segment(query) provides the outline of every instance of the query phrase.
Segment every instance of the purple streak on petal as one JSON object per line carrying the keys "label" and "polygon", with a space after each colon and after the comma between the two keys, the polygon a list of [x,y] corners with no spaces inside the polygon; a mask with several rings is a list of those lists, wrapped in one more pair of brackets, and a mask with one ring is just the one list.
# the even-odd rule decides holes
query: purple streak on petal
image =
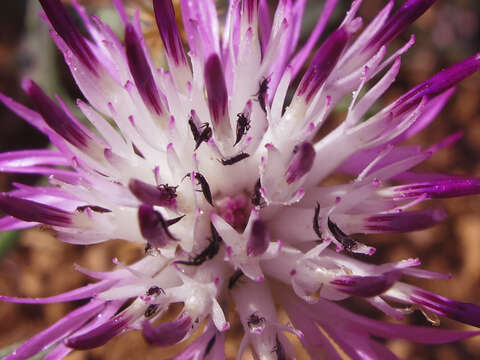
{"label": "purple streak on petal", "polygon": [[154,0],[153,3],[156,21],[168,57],[174,61],[175,65],[180,65],[187,64],[186,58],[182,42],[176,22],[174,8],[173,4],[171,0]]}
{"label": "purple streak on petal", "polygon": [[64,40],[67,45],[86,67],[95,74],[98,66],[98,61],[94,54],[91,50],[87,42],[80,32],[66,9],[59,0],[39,0],[51,24],[60,37]]}
{"label": "purple streak on petal", "polygon": [[[460,340],[479,335],[480,331],[463,331],[436,329],[432,328],[389,323],[368,318],[348,311],[333,302],[320,298],[316,304],[308,305],[299,301],[287,292],[280,300],[287,305],[286,309],[295,326],[303,332],[309,343],[317,347],[324,347],[327,351],[332,340],[321,341],[322,337],[318,327],[314,322],[318,323],[335,341],[342,348],[349,349],[354,342],[350,339],[361,340],[373,336],[380,338],[393,339],[398,338],[424,344],[441,344]],[[343,330],[338,337],[336,329]],[[357,359],[366,359],[361,357],[354,353]],[[336,351],[332,349],[332,354],[337,355]],[[333,355],[331,359],[338,359]],[[310,326],[306,330],[305,325]],[[333,331],[334,336],[330,335]]]}
{"label": "purple streak on petal", "polygon": [[367,218],[364,227],[366,231],[379,232],[383,233],[388,232],[408,232],[422,230],[435,225],[446,218],[446,212],[442,209],[431,209],[427,210],[424,210],[375,215]]}
{"label": "purple streak on petal", "polygon": [[418,85],[399,98],[393,105],[396,112],[401,112],[411,108],[413,106],[424,97],[431,98],[437,96],[480,69],[480,53],[479,53],[438,73],[429,79]]}
{"label": "purple streak on petal", "polygon": [[78,173],[72,171],[64,170],[59,170],[47,167],[39,167],[34,166],[30,167],[2,167],[0,170],[2,172],[14,173],[31,174],[39,174],[49,176],[53,175],[57,179],[66,182],[70,184],[76,184],[81,177]]}
{"label": "purple streak on petal", "polygon": [[154,205],[167,207],[171,206],[175,204],[176,193],[170,187],[166,186],[154,186],[146,183],[142,181],[136,179],[132,179],[129,183],[129,188],[132,193],[142,202],[149,205]]}
{"label": "purple streak on petal", "polygon": [[271,100],[273,97],[280,81],[286,70],[288,62],[297,48],[299,39],[301,34],[303,16],[307,0],[301,0],[295,2],[294,7],[286,6],[284,12],[288,13],[288,18],[286,18],[288,22],[288,28],[286,32],[284,43],[285,45],[282,50],[278,55],[272,68],[272,72],[269,78],[270,79],[267,94],[267,98]]}
{"label": "purple streak on petal", "polygon": [[313,165],[314,159],[316,154],[314,149],[311,143],[307,142],[303,142],[294,148],[294,154],[290,162],[285,175],[287,184],[291,184],[298,180],[308,173],[311,169]]}
{"label": "purple streak on petal", "polygon": [[129,68],[135,82],[137,88],[143,100],[148,107],[151,108],[159,115],[164,114],[164,109],[159,95],[159,91],[155,83],[152,72],[137,34],[132,24],[127,24],[125,31],[125,41],[126,51]]}
{"label": "purple streak on petal", "polygon": [[49,128],[45,123],[41,116],[36,112],[32,110],[17,102],[11,98],[4,95],[4,94],[0,93],[0,101],[15,114],[23,119],[43,133],[47,133],[45,130]]}
{"label": "purple streak on petal", "polygon": [[[198,53],[201,50],[207,56],[213,53],[220,53],[219,38],[219,27],[218,18],[215,1],[213,0],[194,1],[190,0],[180,0],[182,18],[190,48],[194,53]],[[194,39],[197,30],[202,40],[202,49],[197,49],[196,48]]]}
{"label": "purple streak on petal", "polygon": [[244,16],[246,14],[248,22],[250,25],[252,24],[254,19],[258,14],[257,5],[257,1],[255,0],[243,0],[242,3],[242,8],[241,12]]}
{"label": "purple streak on petal", "polygon": [[428,182],[398,186],[394,188],[396,194],[395,199],[404,199],[415,198],[423,195],[424,194],[429,198],[446,198],[471,195],[480,193],[480,179],[476,178],[452,178],[450,179],[446,179]]}
{"label": "purple streak on petal", "polygon": [[405,132],[396,139],[396,141],[400,141],[406,138],[409,138],[421,131],[433,121],[443,108],[455,91],[455,88],[450,88],[434,98],[428,102],[423,111],[423,112],[411,127]]}
{"label": "purple streak on petal", "polygon": [[90,349],[98,347],[107,343],[110,339],[124,331],[127,327],[130,319],[128,316],[118,315],[88,332],[83,334],[70,337],[65,341],[65,345],[71,348],[82,350]]}
{"label": "purple streak on petal", "polygon": [[480,307],[474,304],[461,302],[453,300],[419,289],[415,289],[410,296],[410,300],[436,313],[458,321],[478,327],[480,327]]}
{"label": "purple streak on petal", "polygon": [[259,27],[260,37],[262,49],[262,53],[264,54],[269,42],[272,26],[272,24],[269,7],[267,1],[268,0],[259,0],[259,11],[258,15],[259,21]]}
{"label": "purple streak on petal", "polygon": [[382,46],[387,44],[395,38],[407,28],[412,23],[426,11],[436,0],[407,0],[405,3],[382,27],[370,41],[367,47],[379,48]]}
{"label": "purple streak on petal", "polygon": [[[354,331],[361,333],[370,334],[379,338],[392,339],[398,338],[424,344],[439,344],[452,342],[478,335],[480,335],[480,331],[464,331],[437,329],[432,328],[399,324],[394,324],[368,318],[348,311],[334,303],[320,298],[316,304],[308,306],[296,301],[296,311],[300,311],[311,318],[313,317],[321,326],[325,323],[330,323],[336,325],[344,324]],[[280,299],[284,300],[286,296]]]}
{"label": "purple streak on petal", "polygon": [[154,247],[159,248],[166,246],[169,242],[175,239],[168,229],[168,225],[161,214],[148,205],[140,205],[138,212],[138,216],[139,224],[142,236],[147,240],[150,245]]}
{"label": "purple streak on petal", "polygon": [[396,338],[408,340],[416,343],[427,344],[440,344],[458,341],[460,340],[479,335],[480,331],[463,331],[439,329],[425,327],[404,325],[400,324],[393,324],[364,318],[363,321],[365,327],[364,330],[369,329],[370,334],[383,338]]}
{"label": "purple streak on petal", "polygon": [[290,62],[292,69],[292,80],[296,76],[303,66],[305,62],[311,53],[313,48],[317,42],[326,26],[335,7],[338,1],[339,0],[327,0],[324,6],[320,17],[315,27],[311,33],[309,38],[306,43]]}
{"label": "purple streak on petal", "polygon": [[376,276],[339,276],[329,283],[334,285],[337,290],[347,293],[347,294],[364,297],[371,297],[379,295],[383,293],[391,287],[395,282],[399,280],[402,274],[400,271],[393,271]]}
{"label": "purple streak on petal", "polygon": [[447,148],[451,146],[452,146],[463,137],[463,133],[462,131],[458,131],[458,132],[452,134],[439,141],[438,143],[434,144],[427,149],[426,151],[430,152],[433,154],[439,151]]}
{"label": "purple streak on petal", "polygon": [[81,204],[78,203],[80,200],[74,195],[66,192],[60,188],[49,186],[30,186],[23,184],[15,182],[11,184],[15,187],[15,190],[10,191],[9,194],[10,195],[23,198],[27,198],[31,200],[34,200],[38,198],[42,198],[48,201],[47,204],[51,204],[55,202],[51,197],[55,197],[57,201],[65,202],[73,200],[77,202],[77,206]]}
{"label": "purple streak on petal", "polygon": [[[220,344],[220,345],[224,344],[224,337],[219,333],[217,331],[214,324],[211,321],[206,327],[202,335],[198,337],[195,341],[188,345],[182,352],[178,354],[174,357],[168,360],[172,360],[211,359],[217,345]],[[209,349],[208,354],[205,353],[207,349],[209,343],[215,336],[215,340],[213,346]],[[210,357],[205,357],[208,355]]]}
{"label": "purple streak on petal", "polygon": [[219,124],[222,120],[227,121],[223,118],[227,115],[228,97],[227,90],[222,65],[219,56],[216,54],[212,54],[207,60],[205,64],[204,74],[205,78],[205,83],[208,100],[209,110],[215,124]]}
{"label": "purple streak on petal", "polygon": [[17,230],[29,228],[37,225],[39,223],[26,222],[22,221],[10,216],[6,216],[0,219],[0,231],[4,231]]}
{"label": "purple streak on petal", "polygon": [[264,254],[268,247],[270,242],[270,238],[268,232],[266,224],[260,219],[253,220],[253,222],[249,239],[248,239],[246,251],[248,256],[259,256]]}
{"label": "purple streak on petal", "polygon": [[20,198],[19,198],[4,194],[0,194],[0,209],[6,213],[17,218],[25,221],[42,223],[54,226],[67,226],[71,225],[72,214],[60,209],[47,205]]}
{"label": "purple streak on petal", "polygon": [[83,287],[78,288],[61,294],[49,297],[39,298],[24,298],[4,296],[0,296],[0,300],[8,302],[26,304],[44,304],[62,302],[66,302],[75,301],[80,299],[84,299],[93,297],[102,292],[112,287],[116,281],[108,280],[110,281],[101,281],[97,283],[93,284],[89,284]]}
{"label": "purple streak on petal", "polygon": [[169,322],[163,323],[160,325],[155,327],[148,321],[143,322],[143,335],[147,342],[153,345],[162,347],[174,345],[183,339],[186,335],[190,329],[192,322],[191,317],[185,317]]}
{"label": "purple streak on petal", "polygon": [[12,353],[2,360],[22,360],[27,359],[36,354],[42,351],[49,346],[59,341],[73,331],[77,330],[86,322],[97,315],[105,306],[104,302],[92,301],[87,304],[73,311],[42,332],[36,335],[24,343]]}
{"label": "purple streak on petal", "polygon": [[18,116],[22,118],[37,129],[49,137],[50,141],[58,148],[60,152],[68,156],[72,155],[70,150],[61,136],[60,136],[51,129],[44,120],[41,115],[8,97],[0,93],[0,101],[8,108]]}
{"label": "purple streak on petal", "polygon": [[22,84],[24,89],[30,98],[35,107],[42,116],[47,124],[57,133],[73,145],[80,148],[87,148],[90,138],[84,129],[77,123],[72,120],[62,109],[59,105],[58,105],[45,94],[41,88],[36,85],[33,81],[26,79]]}
{"label": "purple streak on petal", "polygon": [[57,151],[49,150],[40,149],[36,150],[23,150],[7,152],[0,154],[0,170],[2,166],[10,166],[8,167],[16,166],[23,167],[23,166],[46,165],[59,165],[66,166],[70,165],[70,161],[65,158],[65,156]]}
{"label": "purple streak on petal", "polygon": [[306,101],[309,102],[314,96],[318,90],[330,74],[336,64],[346,45],[351,35],[344,27],[342,27],[331,34],[316,52],[311,64],[304,75],[299,85],[297,92],[298,96],[306,95]]}

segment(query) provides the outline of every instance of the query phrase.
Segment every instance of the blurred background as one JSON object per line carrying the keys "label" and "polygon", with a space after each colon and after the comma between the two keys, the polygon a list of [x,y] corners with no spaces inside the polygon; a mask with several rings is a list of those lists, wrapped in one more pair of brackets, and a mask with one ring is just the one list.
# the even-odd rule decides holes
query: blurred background
{"label": "blurred background", "polygon": [[[368,237],[368,242],[377,248],[377,253],[371,258],[373,262],[397,261],[403,258],[419,257],[426,269],[453,274],[451,281],[415,282],[430,290],[458,300],[480,304],[480,195],[428,204],[446,208],[450,216],[445,222],[430,229],[409,234]],[[88,247],[72,246],[58,242],[47,232],[35,229],[25,231],[0,234],[0,294],[30,297],[48,296],[86,284],[88,279],[73,269],[73,262],[94,270],[108,270],[113,268],[112,257],[118,257],[122,262],[129,263],[141,257],[143,249],[119,241]],[[62,57],[49,38],[48,29],[38,17],[39,7],[35,0],[7,0],[0,3],[0,91],[24,104],[28,102],[20,87],[22,77],[32,77],[51,95],[58,93],[69,103],[82,96],[76,88]],[[417,36],[416,44],[402,59],[402,70],[395,85],[383,98],[378,108],[390,102],[408,89],[442,69],[479,51],[480,39],[480,0],[440,0],[389,48],[393,49],[407,40],[412,32]],[[476,74],[460,84],[456,93],[434,123],[410,142],[427,147],[453,132],[462,131],[465,136],[452,148],[439,152],[423,166],[423,170],[480,176],[480,75]],[[0,356],[11,346],[20,343],[60,318],[79,304],[23,305],[0,303]],[[103,347],[91,351],[75,352],[66,359],[72,360],[129,359],[163,359],[174,355],[175,349],[157,349],[148,346],[138,332],[131,332],[116,338]],[[463,342],[438,346],[417,345],[396,340],[389,341],[390,346],[401,359],[450,360],[480,359],[480,336]],[[47,139],[4,107],[0,105],[0,151],[48,147]],[[163,60],[160,39],[157,35],[149,0],[125,0],[128,8],[141,10],[145,35],[157,63],[162,64]],[[81,0],[90,13],[95,13],[122,35],[121,25],[112,8],[109,0]],[[45,180],[33,176],[8,174],[0,174],[0,191],[8,191],[13,181],[35,184]],[[303,30],[304,39],[314,25],[323,1],[310,1]],[[386,4],[387,0],[368,0],[362,5],[360,13],[366,23]],[[234,360],[241,330],[238,324],[233,329],[227,348],[228,357]],[[351,1],[341,1],[329,25],[331,30],[338,25]],[[360,304],[350,304],[356,311],[380,318],[380,314]],[[431,326],[417,310],[408,320],[413,324]],[[332,123],[339,121],[345,116],[345,103],[332,114]],[[440,326],[465,329],[469,327],[442,318]],[[220,8],[226,9],[224,2],[218,1]],[[304,354],[299,353],[299,359],[307,359]]]}

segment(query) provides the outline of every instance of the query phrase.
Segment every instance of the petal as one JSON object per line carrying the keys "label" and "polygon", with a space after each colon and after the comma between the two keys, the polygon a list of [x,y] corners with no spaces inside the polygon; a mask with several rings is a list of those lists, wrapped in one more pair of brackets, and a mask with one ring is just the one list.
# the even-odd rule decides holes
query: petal
{"label": "petal", "polygon": [[155,327],[148,321],[143,322],[143,335],[148,342],[153,345],[162,347],[166,346],[170,346],[175,344],[182,340],[186,335],[190,329],[192,322],[191,317],[184,317],[173,321],[165,323]]}

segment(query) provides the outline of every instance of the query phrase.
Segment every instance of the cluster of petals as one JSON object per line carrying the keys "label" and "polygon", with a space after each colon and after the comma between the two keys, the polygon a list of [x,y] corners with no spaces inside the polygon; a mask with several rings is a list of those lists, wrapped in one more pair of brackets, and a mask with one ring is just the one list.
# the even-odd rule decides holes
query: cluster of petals
{"label": "cluster of petals", "polygon": [[[27,228],[40,224],[53,230],[60,241],[84,246],[118,238],[139,244],[146,256],[131,265],[114,258],[117,269],[105,273],[76,267],[97,282],[59,295],[33,299],[2,296],[5,301],[33,304],[82,300],[86,303],[23,344],[5,359],[26,359],[48,348],[47,360],[61,359],[73,350],[99,347],[115,336],[132,329],[140,330],[151,345],[167,346],[196,337],[175,359],[224,359],[229,312],[236,310],[244,330],[238,358],[250,347],[258,360],[295,358],[293,347],[285,333],[295,334],[313,359],[325,354],[328,359],[395,359],[395,355],[377,338],[399,338],[429,345],[455,341],[479,334],[475,331],[458,331],[381,322],[348,311],[337,302],[355,296],[396,320],[416,309],[432,316],[436,314],[480,327],[480,307],[451,300],[408,284],[406,277],[445,279],[449,276],[421,269],[417,258],[374,266],[369,260],[376,248],[355,239],[355,234],[408,232],[427,228],[446,218],[443,209],[408,209],[430,199],[479,194],[480,178],[421,173],[411,170],[439,150],[454,144],[461,136],[457,133],[426,149],[402,143],[429,125],[451,96],[457,83],[480,68],[480,55],[473,56],[429,78],[372,116],[370,109],[389,88],[399,73],[402,55],[414,44],[414,36],[398,49],[388,45],[433,4],[435,0],[407,0],[395,10],[391,0],[366,27],[357,13],[362,1],[354,0],[339,27],[327,36],[323,32],[339,0],[325,0],[318,22],[303,46],[298,46],[306,0],[281,0],[272,14],[267,0],[231,0],[221,25],[214,0],[179,0],[187,47],[183,45],[171,0],[153,0],[153,6],[169,69],[156,68],[143,38],[139,13],[129,18],[121,0],[113,0],[125,28],[124,40],[118,39],[109,26],[73,1],[73,5],[88,34],[84,36],[60,0],[40,0],[50,32],[87,101],[77,100],[77,106],[91,127],[80,121],[58,96],[54,101],[31,79],[22,82],[33,110],[2,94],[0,102],[51,139],[53,150],[25,150],[0,154],[0,171],[48,175],[49,186],[15,185],[11,192],[0,194],[1,231]],[[315,136],[335,107],[353,94],[344,122],[322,138]],[[350,175],[351,181],[334,185],[321,185],[333,172]],[[174,321],[160,321],[173,302],[183,306]],[[292,323],[280,321],[278,306],[282,306]]]}

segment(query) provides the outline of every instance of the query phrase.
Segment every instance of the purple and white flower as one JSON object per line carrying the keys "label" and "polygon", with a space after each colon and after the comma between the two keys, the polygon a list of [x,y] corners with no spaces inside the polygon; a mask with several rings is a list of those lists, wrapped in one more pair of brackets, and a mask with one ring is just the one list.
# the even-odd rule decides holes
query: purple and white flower
{"label": "purple and white flower", "polygon": [[[376,248],[356,240],[354,234],[407,232],[427,228],[446,218],[443,209],[407,210],[429,199],[479,194],[480,178],[414,173],[414,167],[459,138],[455,135],[425,150],[401,143],[430,124],[454,91],[454,85],[480,68],[479,53],[433,76],[372,116],[366,114],[391,85],[399,72],[402,55],[415,43],[413,37],[399,49],[387,49],[390,43],[433,4],[435,0],[408,0],[396,11],[391,0],[365,28],[356,13],[362,1],[355,0],[339,27],[317,46],[338,0],[326,0],[321,16],[306,43],[297,49],[306,0],[281,0],[272,15],[266,0],[230,0],[224,23],[220,25],[213,0],[179,0],[189,53],[184,49],[171,0],[152,0],[168,63],[168,70],[156,69],[143,39],[138,12],[132,19],[127,16],[121,0],[113,0],[126,29],[123,43],[106,24],[73,3],[89,34],[84,37],[59,0],[40,0],[53,37],[88,103],[78,100],[77,106],[92,126],[84,126],[58,97],[55,102],[30,79],[22,82],[34,111],[1,94],[0,99],[9,109],[48,136],[55,150],[27,150],[0,154],[1,171],[48,175],[50,186],[31,187],[18,184],[12,192],[0,194],[0,209],[9,216],[0,219],[0,230],[22,229],[41,224],[54,230],[60,241],[84,246],[119,238],[145,246],[145,258],[129,266],[115,259],[118,269],[107,273],[77,268],[98,282],[53,297],[30,299],[2,296],[5,301],[34,304],[87,299],[87,303],[23,344],[5,359],[25,359],[47,348],[52,350],[45,359],[61,359],[74,349],[87,349],[103,345],[114,336],[133,329],[141,330],[147,342],[157,346],[173,345],[188,338],[205,322],[201,335],[174,359],[225,359],[224,337],[229,328],[226,313],[235,307],[245,332],[237,355],[239,359],[248,345],[260,360],[296,357],[285,331],[296,335],[312,358],[342,359],[339,349],[352,359],[396,359],[392,352],[374,338],[401,338],[421,343],[436,344],[463,339],[480,333],[409,326],[371,320],[342,308],[337,301],[357,296],[396,320],[414,308],[480,327],[480,308],[475,305],[454,301],[407,284],[406,277],[441,279],[449,277],[420,269],[418,258],[379,265],[368,263]],[[338,103],[354,92],[344,122],[320,140],[316,135]],[[176,320],[160,323],[156,322],[172,303],[184,304]],[[323,179],[340,172],[352,176],[350,182],[322,186]],[[281,323],[275,305],[282,306],[292,323]]]}

